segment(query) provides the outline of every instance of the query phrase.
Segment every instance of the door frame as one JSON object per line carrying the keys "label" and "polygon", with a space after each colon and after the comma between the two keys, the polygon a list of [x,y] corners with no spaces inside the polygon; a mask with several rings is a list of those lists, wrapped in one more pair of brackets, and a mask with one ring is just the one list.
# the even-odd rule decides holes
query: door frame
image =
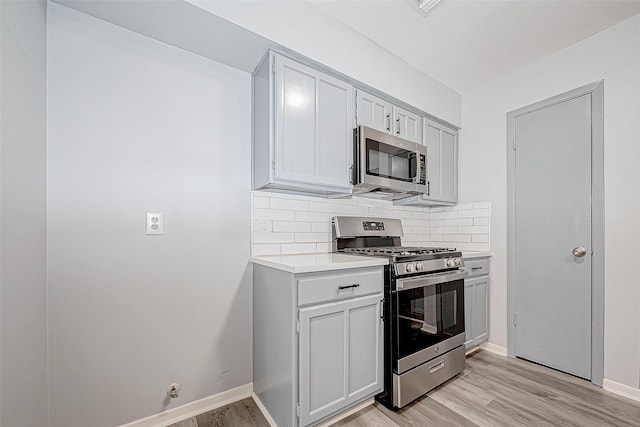
{"label": "door frame", "polygon": [[590,95],[592,112],[591,117],[592,134],[591,145],[591,189],[592,193],[591,222],[592,253],[591,280],[592,297],[591,304],[591,382],[602,387],[604,372],[604,130],[603,107],[604,80],[600,80],[581,87],[507,113],[507,316],[507,351],[509,357],[515,357],[515,332],[514,318],[516,303],[516,269],[515,246],[516,241],[515,228],[516,221],[515,202],[515,156],[514,139],[516,134],[515,121],[517,117],[585,95]]}

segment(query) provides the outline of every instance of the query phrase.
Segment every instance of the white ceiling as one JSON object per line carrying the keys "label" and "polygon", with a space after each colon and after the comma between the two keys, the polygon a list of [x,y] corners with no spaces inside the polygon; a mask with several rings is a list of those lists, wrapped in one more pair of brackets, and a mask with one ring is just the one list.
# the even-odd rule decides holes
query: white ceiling
{"label": "white ceiling", "polygon": [[346,24],[425,73],[461,93],[475,86],[505,74],[587,37],[640,12],[640,0],[444,0],[425,18],[403,0],[310,0],[319,8]]}

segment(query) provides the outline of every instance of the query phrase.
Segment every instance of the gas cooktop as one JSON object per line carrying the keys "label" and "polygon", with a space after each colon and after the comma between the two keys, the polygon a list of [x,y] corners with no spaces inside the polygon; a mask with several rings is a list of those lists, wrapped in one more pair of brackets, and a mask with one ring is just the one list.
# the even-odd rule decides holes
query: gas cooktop
{"label": "gas cooktop", "polygon": [[432,247],[422,247],[400,246],[387,246],[385,247],[371,247],[349,248],[343,248],[343,252],[363,254],[378,256],[392,256],[396,257],[401,256],[409,256],[429,254],[456,252],[456,248]]}

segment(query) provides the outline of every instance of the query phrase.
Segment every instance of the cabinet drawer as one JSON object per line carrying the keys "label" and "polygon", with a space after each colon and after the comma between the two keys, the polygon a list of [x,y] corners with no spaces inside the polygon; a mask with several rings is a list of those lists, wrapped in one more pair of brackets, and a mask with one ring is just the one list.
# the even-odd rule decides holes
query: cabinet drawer
{"label": "cabinet drawer", "polygon": [[382,292],[383,288],[383,272],[382,267],[373,269],[356,271],[349,273],[342,272],[331,274],[324,274],[316,276],[302,277],[297,280],[298,286],[298,305],[304,305],[348,298],[374,293]]}
{"label": "cabinet drawer", "polygon": [[473,259],[464,261],[465,265],[465,270],[468,271],[468,277],[478,276],[483,275],[488,275],[490,271],[490,259]]}

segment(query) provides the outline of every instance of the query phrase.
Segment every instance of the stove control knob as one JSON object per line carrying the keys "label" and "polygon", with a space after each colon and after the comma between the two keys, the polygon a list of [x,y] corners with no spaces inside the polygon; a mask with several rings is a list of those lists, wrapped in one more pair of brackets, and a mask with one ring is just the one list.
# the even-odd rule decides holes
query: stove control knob
{"label": "stove control knob", "polygon": [[410,273],[414,272],[414,264],[410,263],[407,263],[406,266],[406,272]]}
{"label": "stove control knob", "polygon": [[422,271],[423,269],[423,263],[421,262],[417,262],[415,265],[416,272],[417,271]]}
{"label": "stove control knob", "polygon": [[461,260],[460,258],[456,258],[454,259],[455,265],[456,266],[460,266],[461,264]]}
{"label": "stove control knob", "polygon": [[445,262],[445,266],[448,267],[453,267],[455,266],[454,261],[453,259],[446,259]]}

